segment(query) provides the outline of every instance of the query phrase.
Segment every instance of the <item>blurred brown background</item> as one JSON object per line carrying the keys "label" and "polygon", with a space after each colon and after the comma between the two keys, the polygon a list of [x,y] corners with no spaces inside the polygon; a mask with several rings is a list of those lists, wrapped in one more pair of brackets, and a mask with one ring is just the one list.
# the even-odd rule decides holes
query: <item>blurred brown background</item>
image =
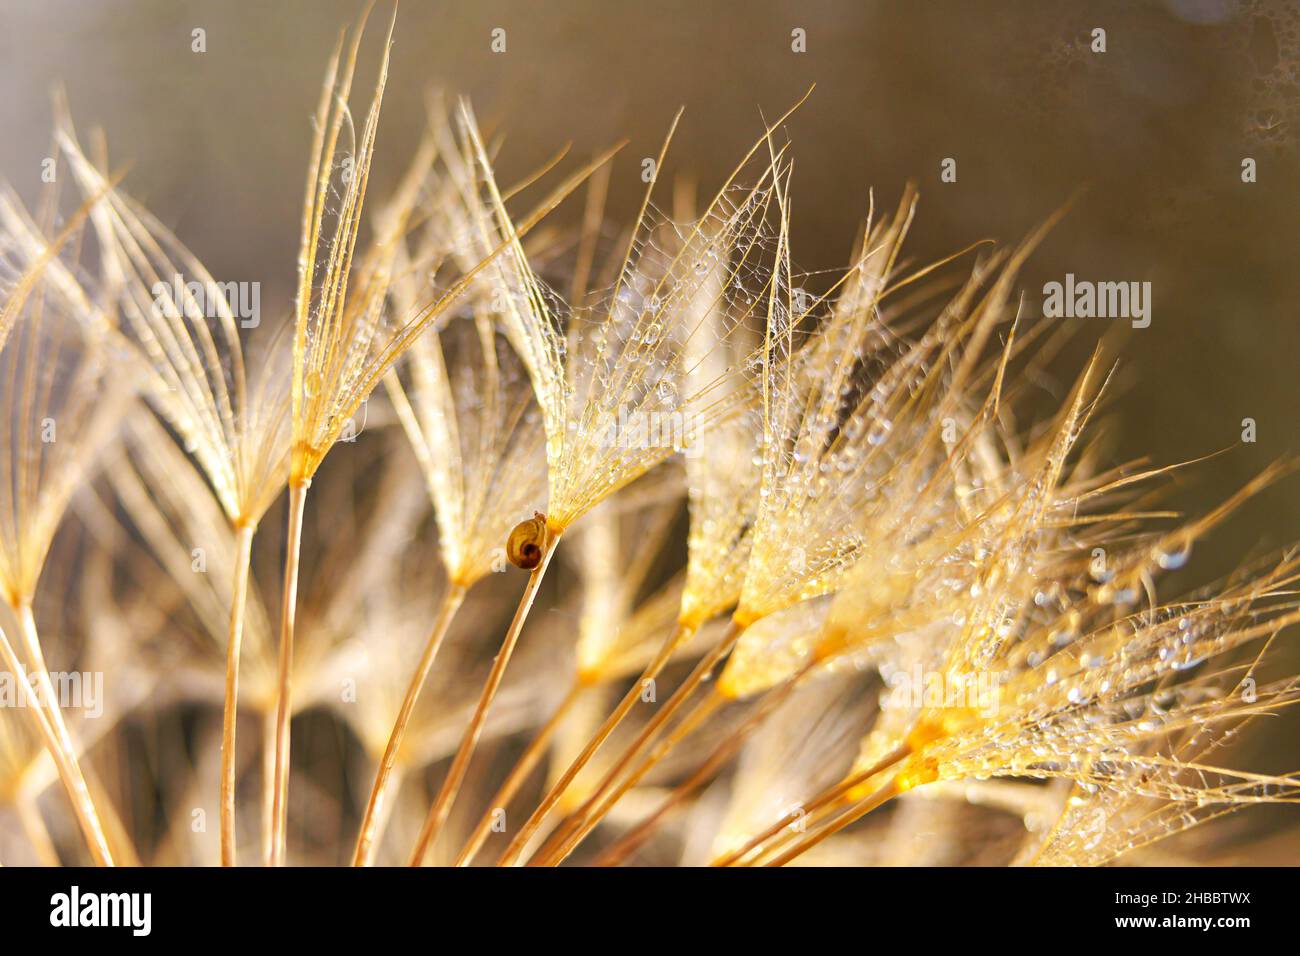
{"label": "blurred brown background", "polygon": [[[1145,455],[1166,464],[1238,444],[1244,417],[1256,420],[1259,440],[1181,474],[1174,505],[1204,511],[1273,459],[1300,454],[1300,269],[1300,10],[1292,3],[1257,0],[1153,0],[1149,2],[701,2],[419,2],[401,3],[371,190],[382,196],[415,145],[429,87],[471,95],[480,114],[507,132],[500,173],[509,182],[570,141],[579,158],[626,136],[631,144],[615,168],[612,213],[629,216],[640,195],[639,158],[655,154],[676,108],[688,108],[667,168],[717,184],[762,130],[761,115],[777,116],[816,81],[816,93],[787,125],[794,152],[795,254],[805,270],[842,266],[873,186],[879,202],[892,203],[906,180],[917,180],[923,197],[911,247],[918,259],[947,253],[980,238],[1015,241],[1082,188],[1078,203],[1040,251],[1026,280],[1030,316],[1039,314],[1042,282],[1064,276],[1153,283],[1153,324],[1126,337],[1112,431],[1115,461]],[[132,163],[124,186],[178,233],[219,279],[263,282],[262,305],[273,314],[291,295],[310,122],[331,45],[363,8],[358,0],[99,0],[6,0],[0,14],[0,173],[31,199],[48,149],[51,88],[65,83],[77,127],[104,126],[114,164]],[[1300,540],[1300,484],[1294,477],[1263,494],[1198,550],[1187,583],[1224,574],[1247,556]],[[380,37],[371,29],[357,87],[367,97]],[[1113,320],[1080,320],[1078,359]],[[940,183],[940,161],[957,159],[958,182]],[[1240,181],[1245,156],[1258,162],[1258,183]],[[1106,29],[1106,53],[1088,49],[1094,27]],[[490,51],[491,30],[506,30],[507,52]],[[794,28],[806,30],[807,53],[790,50]],[[191,52],[193,29],[206,30],[206,53]],[[378,4],[376,28],[392,8]],[[1056,404],[1047,381],[1043,408]]]}

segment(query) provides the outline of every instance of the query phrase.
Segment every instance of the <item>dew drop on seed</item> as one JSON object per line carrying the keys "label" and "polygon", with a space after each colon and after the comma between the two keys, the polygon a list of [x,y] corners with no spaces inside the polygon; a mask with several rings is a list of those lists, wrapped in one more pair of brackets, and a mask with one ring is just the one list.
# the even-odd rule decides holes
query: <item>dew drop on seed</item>
{"label": "dew drop on seed", "polygon": [[1184,566],[1188,561],[1191,550],[1190,543],[1178,549],[1158,552],[1157,561],[1160,567],[1165,570],[1175,570]]}

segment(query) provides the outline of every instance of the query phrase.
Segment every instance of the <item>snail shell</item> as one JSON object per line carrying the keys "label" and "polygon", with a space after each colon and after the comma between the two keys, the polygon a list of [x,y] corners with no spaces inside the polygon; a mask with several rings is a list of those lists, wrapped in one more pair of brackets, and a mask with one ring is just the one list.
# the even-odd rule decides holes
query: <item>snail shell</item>
{"label": "snail shell", "polygon": [[511,531],[506,544],[506,554],[510,562],[521,569],[531,571],[540,564],[548,534],[545,516],[538,511],[534,517],[521,522]]}

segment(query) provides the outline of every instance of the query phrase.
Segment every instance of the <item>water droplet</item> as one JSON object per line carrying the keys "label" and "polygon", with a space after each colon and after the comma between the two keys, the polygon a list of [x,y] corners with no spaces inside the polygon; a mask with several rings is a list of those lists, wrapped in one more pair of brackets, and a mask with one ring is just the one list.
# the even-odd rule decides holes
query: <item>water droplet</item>
{"label": "water droplet", "polygon": [[1188,561],[1192,546],[1188,543],[1179,548],[1171,550],[1161,550],[1157,555],[1157,561],[1160,567],[1165,570],[1175,570],[1184,566]]}

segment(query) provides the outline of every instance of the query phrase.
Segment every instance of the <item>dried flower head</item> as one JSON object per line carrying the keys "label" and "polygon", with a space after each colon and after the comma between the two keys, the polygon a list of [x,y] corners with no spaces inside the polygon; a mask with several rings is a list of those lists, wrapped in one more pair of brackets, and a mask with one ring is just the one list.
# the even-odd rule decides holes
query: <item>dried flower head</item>
{"label": "dried flower head", "polygon": [[[546,427],[550,485],[548,523],[562,531],[592,507],[689,444],[730,408],[712,390],[713,383],[688,382],[712,349],[723,346],[701,307],[704,295],[719,302],[746,295],[742,283],[755,269],[775,172],[770,165],[747,190],[733,186],[758,149],[756,145],[720,189],[697,223],[675,228],[658,216],[650,203],[652,179],[611,288],[606,294],[586,295],[566,308],[532,273],[487,163],[487,154],[468,108],[461,108],[462,131],[482,185],[472,190],[485,245],[509,244],[495,272],[505,291],[502,324],[530,373]],[[670,241],[655,238],[662,229],[673,231]],[[655,166],[663,165],[666,141]]]}

